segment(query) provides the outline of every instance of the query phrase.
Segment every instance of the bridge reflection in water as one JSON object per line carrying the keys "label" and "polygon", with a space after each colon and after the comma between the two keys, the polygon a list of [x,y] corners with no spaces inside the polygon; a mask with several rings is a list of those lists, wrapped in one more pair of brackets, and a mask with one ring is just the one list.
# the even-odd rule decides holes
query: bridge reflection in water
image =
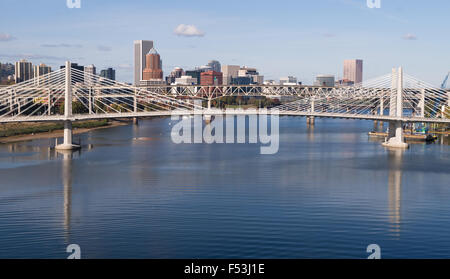
{"label": "bridge reflection in water", "polygon": [[388,198],[389,216],[390,222],[392,226],[392,231],[398,236],[400,235],[401,213],[401,196],[402,174],[402,166],[403,156],[404,150],[388,150],[388,166],[389,170],[388,179]]}

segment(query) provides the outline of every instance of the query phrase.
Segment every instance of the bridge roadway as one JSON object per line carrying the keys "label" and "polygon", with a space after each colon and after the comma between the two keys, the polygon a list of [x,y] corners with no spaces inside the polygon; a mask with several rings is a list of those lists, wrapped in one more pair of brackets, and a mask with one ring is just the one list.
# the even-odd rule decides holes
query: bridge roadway
{"label": "bridge roadway", "polygon": [[179,110],[165,111],[116,113],[90,114],[77,114],[67,118],[63,115],[20,116],[15,117],[13,116],[0,118],[0,123],[27,122],[45,122],[74,121],[102,119],[125,118],[151,117],[162,116],[171,116],[176,115],[180,116],[189,115],[208,115],[212,116],[217,115],[251,115],[266,114],[270,115],[272,112],[281,116],[295,116],[308,117],[331,118],[369,120],[389,122],[392,121],[399,121],[405,123],[425,123],[450,124],[450,119],[446,118],[432,118],[410,117],[405,116],[400,117],[385,115],[381,115],[338,113],[315,112],[264,110],[242,110],[236,109],[231,112],[229,111],[215,109],[211,110],[206,109],[204,110]]}

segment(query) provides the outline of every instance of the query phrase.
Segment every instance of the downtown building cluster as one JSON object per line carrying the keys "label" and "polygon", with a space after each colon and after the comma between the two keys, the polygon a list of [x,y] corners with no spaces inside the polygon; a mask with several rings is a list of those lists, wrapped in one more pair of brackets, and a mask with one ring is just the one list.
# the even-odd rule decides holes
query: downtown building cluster
{"label": "downtown building cluster", "polygon": [[[199,85],[206,86],[229,85],[300,85],[303,83],[293,76],[281,77],[279,81],[271,80],[265,80],[256,68],[246,66],[234,65],[222,65],[218,60],[210,60],[206,65],[200,66],[185,70],[180,67],[175,67],[165,78],[163,74],[163,65],[161,57],[154,46],[154,42],[150,40],[138,40],[134,42],[134,85],[143,87],[167,85]],[[44,64],[34,65],[30,62],[23,59],[12,64],[10,63],[0,64],[0,83],[7,84],[22,82],[51,72],[52,68]],[[363,61],[359,59],[345,60],[343,70],[343,78],[338,80],[332,75],[328,75],[320,74],[315,77],[314,86],[324,86],[328,87],[341,86],[348,86],[361,83],[363,78]],[[97,71],[94,65],[83,66],[76,63],[72,63],[71,67],[87,73],[96,75]],[[110,67],[100,71],[99,76],[112,80],[116,79],[116,70]]]}

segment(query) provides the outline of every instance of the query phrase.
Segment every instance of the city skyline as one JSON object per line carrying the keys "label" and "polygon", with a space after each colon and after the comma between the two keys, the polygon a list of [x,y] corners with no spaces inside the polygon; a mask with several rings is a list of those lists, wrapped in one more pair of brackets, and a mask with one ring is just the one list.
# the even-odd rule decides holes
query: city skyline
{"label": "city skyline", "polygon": [[[0,30],[0,61],[13,63],[23,58],[35,64],[45,63],[55,69],[67,59],[82,65],[94,64],[99,68],[117,68],[117,79],[131,83],[133,79],[133,41],[139,39],[153,40],[165,62],[162,70],[168,74],[175,66],[188,70],[212,60],[218,60],[223,65],[246,65],[257,68],[265,78],[277,80],[284,76],[294,76],[306,84],[312,84],[318,74],[333,74],[337,80],[343,77],[342,64],[345,59],[364,59],[364,80],[388,73],[392,67],[402,66],[411,73],[439,87],[449,69],[450,59],[445,52],[450,40],[444,35],[446,30],[445,11],[450,4],[439,0],[440,9],[419,1],[409,1],[407,6],[399,1],[383,2],[382,9],[369,9],[364,1],[341,1],[335,0],[313,1],[284,1],[293,9],[284,9],[285,5],[275,5],[271,2],[264,1],[245,17],[245,21],[252,26],[251,30],[241,27],[242,19],[239,15],[248,12],[247,8],[256,4],[251,1],[240,4],[238,10],[231,7],[203,6],[201,0],[197,3],[186,3],[175,1],[169,5],[162,2],[146,3],[142,1],[128,1],[124,3],[113,1],[83,2],[82,9],[68,9],[63,1],[49,1],[45,3],[15,1],[5,0],[4,14],[0,20],[7,29]],[[38,30],[29,32],[29,21],[38,14],[42,15]],[[23,10],[23,20],[12,25],[6,23],[14,21],[12,15]],[[142,17],[150,8],[158,12],[152,18]],[[429,18],[419,23],[413,20],[418,16]],[[195,17],[207,11],[210,17]],[[431,9],[434,17],[428,16]]]}

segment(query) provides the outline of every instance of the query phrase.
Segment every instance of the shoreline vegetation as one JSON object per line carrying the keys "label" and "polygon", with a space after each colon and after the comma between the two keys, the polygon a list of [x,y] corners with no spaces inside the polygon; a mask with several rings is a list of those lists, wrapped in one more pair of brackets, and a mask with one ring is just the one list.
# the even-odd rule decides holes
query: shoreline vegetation
{"label": "shoreline vegetation", "polygon": [[[64,123],[45,123],[33,122],[31,123],[12,123],[0,124],[0,144],[32,140],[34,139],[51,138],[57,138],[63,136]],[[100,120],[93,120],[74,122],[73,125],[73,133],[74,135],[88,132],[94,130],[119,126],[128,125],[129,121],[120,121],[114,120],[110,121],[105,119]]]}

